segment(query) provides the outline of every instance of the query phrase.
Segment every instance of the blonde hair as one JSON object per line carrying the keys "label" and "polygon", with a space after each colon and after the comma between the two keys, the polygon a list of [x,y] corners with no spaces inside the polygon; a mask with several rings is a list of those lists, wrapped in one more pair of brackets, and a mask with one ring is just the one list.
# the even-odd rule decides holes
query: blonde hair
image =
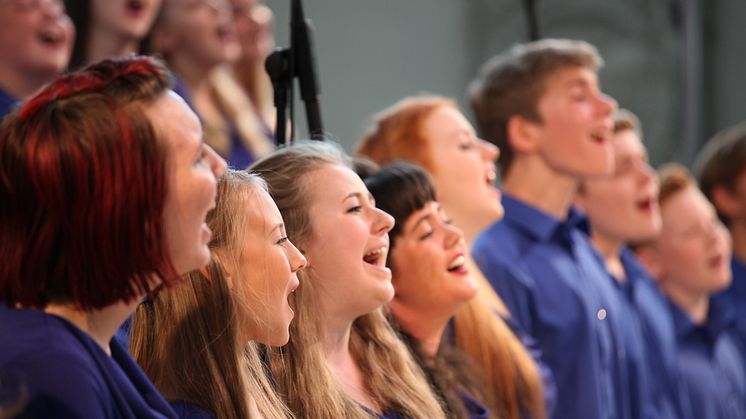
{"label": "blonde hair", "polygon": [[239,171],[228,170],[219,181],[216,208],[208,214],[207,222],[214,235],[209,245],[214,255],[205,272],[193,272],[184,276],[184,282],[171,291],[163,292],[137,308],[134,318],[130,346],[130,351],[151,380],[167,399],[186,401],[209,411],[219,419],[250,418],[253,401],[263,418],[279,419],[293,416],[269,384],[256,345],[252,342],[246,343],[244,330],[249,316],[254,314],[244,301],[241,285],[248,281],[235,281],[229,284],[229,272],[234,272],[243,240],[243,233],[248,222],[246,214],[247,200],[267,187],[259,177]]}
{"label": "blonde hair", "polygon": [[[471,272],[475,273],[479,288],[478,295],[456,312],[453,322],[456,336],[456,347],[466,353],[483,372],[486,395],[491,396],[494,401],[491,411],[504,413],[507,419],[517,419],[528,413],[532,419],[542,419],[546,417],[541,378],[538,368],[534,360],[500,315],[509,316],[507,309],[502,301],[474,264],[469,260]],[[455,103],[442,97],[429,95],[406,98],[377,114],[371,127],[365,135],[358,149],[359,155],[370,159],[379,165],[401,159],[417,164],[428,170],[432,170],[428,144],[421,127],[424,120],[434,111],[442,107],[456,107]]]}
{"label": "blonde hair", "polygon": [[[281,351],[270,349],[268,353],[269,363],[278,388],[287,399],[288,406],[300,418],[370,418],[371,413],[349,397],[327,364],[320,339],[322,328],[318,307],[316,285],[317,280],[307,269],[297,273],[302,285],[289,297],[297,316],[291,325],[290,341]],[[445,417],[442,408],[422,372],[403,343],[399,339],[385,318],[381,308],[355,319],[350,335],[350,351],[367,385],[368,396],[385,411],[393,410],[407,417],[427,419]],[[326,165],[350,166],[349,159],[338,147],[326,142],[299,143],[280,150],[253,165],[252,169],[263,175],[284,219],[289,238],[302,250],[313,238],[308,210],[310,205],[307,182],[303,176]]]}

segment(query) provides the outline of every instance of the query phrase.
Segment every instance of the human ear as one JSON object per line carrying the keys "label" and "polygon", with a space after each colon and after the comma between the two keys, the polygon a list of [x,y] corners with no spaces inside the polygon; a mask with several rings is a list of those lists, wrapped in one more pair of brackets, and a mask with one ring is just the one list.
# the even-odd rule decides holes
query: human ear
{"label": "human ear", "polygon": [[716,185],[712,187],[711,197],[712,203],[719,212],[730,218],[736,218],[743,213],[744,209],[740,202],[730,189],[723,185]]}
{"label": "human ear", "polygon": [[513,150],[523,153],[530,153],[537,149],[538,143],[538,124],[522,116],[518,115],[513,115],[508,119],[507,128],[508,142]]}

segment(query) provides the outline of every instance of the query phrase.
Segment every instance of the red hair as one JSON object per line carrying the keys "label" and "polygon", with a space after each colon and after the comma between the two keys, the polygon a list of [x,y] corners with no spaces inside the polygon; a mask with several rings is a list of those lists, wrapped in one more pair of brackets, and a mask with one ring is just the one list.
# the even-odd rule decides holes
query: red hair
{"label": "red hair", "polygon": [[142,107],[166,92],[171,82],[170,75],[163,65],[151,58],[131,57],[105,61],[56,79],[4,120],[0,128],[0,287],[0,300],[9,305],[43,308],[51,302],[71,303],[84,310],[100,309],[121,300],[129,301],[151,290],[154,277],[160,277],[166,286],[178,277],[168,256],[161,219],[166,195],[166,151]]}
{"label": "red hair", "polygon": [[411,97],[403,99],[376,115],[373,123],[359,145],[357,151],[357,156],[363,156],[379,164],[383,164],[393,160],[405,160],[415,163],[429,171],[433,170],[430,160],[428,139],[423,132],[423,122],[434,112],[443,107],[451,107],[457,109],[455,102],[440,96],[428,95]]}

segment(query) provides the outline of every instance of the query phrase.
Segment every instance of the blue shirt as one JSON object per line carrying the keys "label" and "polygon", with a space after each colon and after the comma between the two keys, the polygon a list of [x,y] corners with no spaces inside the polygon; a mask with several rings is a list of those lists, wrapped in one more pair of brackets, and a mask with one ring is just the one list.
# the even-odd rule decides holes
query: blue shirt
{"label": "blue shirt", "polygon": [[45,313],[39,310],[15,309],[0,304],[0,384],[0,404],[18,403],[23,393],[27,394],[23,417],[34,418],[160,418],[176,418],[175,414],[127,352],[114,340],[110,341],[111,357],[91,337],[63,318]]}
{"label": "blue shirt", "polygon": [[743,352],[746,353],[746,264],[739,260],[734,256],[731,261],[732,275],[732,283],[728,288],[713,298],[719,303],[727,306],[734,316],[734,338],[736,338]]}
{"label": "blue shirt", "polygon": [[684,384],[680,376],[676,362],[677,349],[673,321],[666,299],[659,289],[657,284],[652,280],[631,251],[625,247],[622,251],[620,257],[626,276],[626,282],[622,284],[614,280],[628,305],[629,317],[627,324],[631,329],[629,344],[633,346],[635,351],[641,351],[639,360],[630,363],[633,405],[638,413],[638,417],[668,419],[692,419],[688,400],[685,396]]}
{"label": "blue shirt", "polygon": [[746,419],[746,378],[743,355],[739,350],[732,334],[732,318],[727,307],[712,301],[710,305],[706,322],[702,325],[695,325],[689,316],[671,301],[669,305],[673,317],[678,346],[677,362],[687,389],[693,419]]}
{"label": "blue shirt", "polygon": [[600,256],[593,249],[584,233],[576,228],[579,219],[572,210],[565,222],[542,212],[505,194],[502,200],[506,218],[492,226],[479,236],[473,248],[473,259],[501,297],[519,325],[538,341],[547,364],[551,369],[558,389],[557,402],[553,417],[558,419],[575,418],[630,418],[629,389],[622,328],[621,308],[618,294],[611,284]]}
{"label": "blue shirt", "polygon": [[14,106],[18,103],[17,99],[11,96],[1,89],[0,90],[0,121],[8,114],[12,111]]}

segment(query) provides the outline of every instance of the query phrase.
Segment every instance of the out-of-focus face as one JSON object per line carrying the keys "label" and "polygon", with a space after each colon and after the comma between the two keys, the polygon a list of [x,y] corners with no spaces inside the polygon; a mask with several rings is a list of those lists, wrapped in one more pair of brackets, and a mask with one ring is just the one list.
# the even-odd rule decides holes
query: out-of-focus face
{"label": "out-of-focus face", "polygon": [[274,44],[272,29],[273,15],[271,10],[259,0],[231,0],[238,38],[242,48],[243,56],[245,60],[254,61],[264,60],[272,51]]}
{"label": "out-of-focus face", "polygon": [[237,37],[230,4],[228,0],[164,0],[163,7],[163,16],[155,29],[155,48],[159,49],[175,62],[188,63],[205,67],[210,67],[223,63],[235,61],[239,57],[241,50]]}
{"label": "out-of-focus face", "polygon": [[539,140],[538,150],[543,159],[555,171],[568,176],[586,178],[608,175],[613,171],[613,150],[610,142],[613,126],[612,114],[616,108],[616,102],[601,92],[598,83],[597,75],[590,69],[579,67],[568,67],[546,77],[544,93],[539,100],[537,105],[541,123],[531,125],[535,135]]}
{"label": "out-of-focus face", "polygon": [[656,244],[660,266],[660,279],[666,288],[675,287],[692,295],[712,294],[727,287],[731,280],[730,258],[731,254],[731,242],[727,231],[717,217],[713,207],[700,191],[694,187],[689,187],[672,196],[661,206],[663,225],[661,234]]}
{"label": "out-of-focus face", "polygon": [[456,225],[466,230],[482,230],[501,218],[504,212],[500,200],[500,193],[494,185],[496,174],[495,162],[499,153],[497,147],[476,137],[473,127],[458,110],[449,106],[444,106],[437,109],[422,122],[423,135],[428,139],[431,166],[429,170],[438,191],[438,198]]}
{"label": "out-of-focus face", "polygon": [[244,246],[240,256],[236,274],[232,276],[234,281],[245,281],[240,288],[244,291],[245,303],[250,314],[248,319],[250,340],[255,340],[266,345],[281,346],[286,344],[289,338],[288,329],[294,314],[288,303],[288,296],[298,287],[299,283],[296,272],[306,264],[306,260],[300,252],[288,239],[280,212],[268,193],[262,190],[256,190],[246,201],[246,217],[248,217],[248,227],[242,239]]}
{"label": "out-of-focus face", "polygon": [[388,232],[393,226],[394,222],[391,216],[376,208],[373,199],[361,179],[350,169],[337,165],[324,165],[308,174],[302,181],[307,185],[310,223],[312,237],[306,245],[301,246],[308,261],[307,269],[321,295],[325,310],[332,318],[349,321],[374,310],[391,300],[394,294],[391,278],[391,272],[385,265],[389,244]]}
{"label": "out-of-focus face", "polygon": [[197,117],[180,97],[173,92],[168,92],[148,105],[147,113],[156,131],[167,147],[167,194],[164,207],[163,218],[166,242],[172,262],[178,273],[183,274],[204,266],[210,261],[210,252],[207,245],[211,237],[211,232],[205,222],[207,212],[215,206],[216,186],[216,178],[220,177],[227,167],[225,161],[203,142],[201,124]]}
{"label": "out-of-focus face", "polygon": [[143,39],[150,30],[161,5],[161,0],[87,0],[91,2],[92,28],[94,33],[113,33],[125,39],[136,41]]}
{"label": "out-of-focus face", "polygon": [[[396,239],[391,251],[391,263],[396,302],[401,305],[405,305],[426,316],[431,316],[434,312],[448,317],[452,316],[460,305],[477,294],[477,285],[465,264],[467,250],[462,231],[451,224],[439,202],[429,202],[421,209],[413,213],[405,220],[401,233]],[[392,305],[393,315],[397,315],[394,304]]]}
{"label": "out-of-focus face", "polygon": [[2,67],[11,68],[19,74],[28,74],[35,77],[46,77],[51,78],[65,69],[68,65],[70,59],[75,33],[72,22],[66,14],[62,0],[0,0],[0,62]]}
{"label": "out-of-focus face", "polygon": [[648,163],[647,153],[637,134],[632,130],[623,130],[614,135],[611,142],[614,151],[615,167],[613,174],[608,177],[589,179],[583,183],[583,190],[578,194],[577,201],[587,214],[593,227],[593,233],[608,241],[624,243],[631,242],[646,242],[655,239],[661,228],[661,220],[657,200],[658,191],[655,173]]}

